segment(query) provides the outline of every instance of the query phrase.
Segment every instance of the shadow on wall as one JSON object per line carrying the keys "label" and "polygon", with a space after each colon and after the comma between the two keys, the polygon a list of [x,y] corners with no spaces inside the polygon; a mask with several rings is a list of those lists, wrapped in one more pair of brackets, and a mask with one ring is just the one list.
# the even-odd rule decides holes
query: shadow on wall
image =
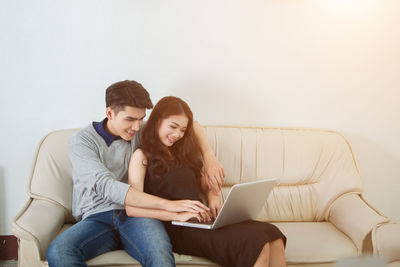
{"label": "shadow on wall", "polygon": [[0,235],[6,232],[6,224],[5,217],[6,212],[5,193],[5,184],[4,171],[3,167],[0,166],[0,214]]}
{"label": "shadow on wall", "polygon": [[399,166],[400,158],[397,154],[396,156],[381,145],[363,136],[350,133],[343,133],[349,142],[353,150],[360,172],[365,184],[364,189],[364,195],[367,201],[380,211],[395,221],[400,221],[400,207],[393,203],[399,203],[400,199],[398,192],[400,191],[400,164]]}

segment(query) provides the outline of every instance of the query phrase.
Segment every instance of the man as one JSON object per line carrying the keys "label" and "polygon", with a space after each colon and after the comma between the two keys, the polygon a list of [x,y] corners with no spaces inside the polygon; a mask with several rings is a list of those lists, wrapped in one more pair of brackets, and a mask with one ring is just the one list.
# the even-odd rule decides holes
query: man
{"label": "man", "polygon": [[[187,200],[171,201],[144,193],[126,183],[128,167],[131,155],[140,141],[138,132],[141,126],[147,110],[153,107],[148,93],[141,84],[134,81],[122,81],[114,84],[106,89],[106,118],[101,122],[94,122],[71,137],[68,144],[72,170],[73,185],[72,214],[78,222],[64,232],[53,241],[47,250],[47,258],[50,267],[69,266],[87,266],[85,261],[106,252],[124,248],[126,252],[137,260],[144,266],[175,266],[171,245],[167,234],[162,223],[157,220],[148,218],[128,217],[123,206],[155,209],[167,206],[170,212],[204,212],[209,209],[198,201]],[[216,159],[200,126],[196,124],[195,131],[200,144],[205,164],[205,171],[208,177],[209,186],[217,189],[221,184],[225,175],[222,166]]]}

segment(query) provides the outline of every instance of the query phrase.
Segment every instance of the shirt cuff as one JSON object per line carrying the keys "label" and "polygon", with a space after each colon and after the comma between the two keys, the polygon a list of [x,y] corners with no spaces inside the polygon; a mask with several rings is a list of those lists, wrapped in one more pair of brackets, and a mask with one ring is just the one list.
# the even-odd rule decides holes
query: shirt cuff
{"label": "shirt cuff", "polygon": [[112,197],[113,201],[114,202],[123,206],[125,205],[125,199],[128,191],[131,185],[118,181],[117,180],[114,186],[114,189],[112,193]]}

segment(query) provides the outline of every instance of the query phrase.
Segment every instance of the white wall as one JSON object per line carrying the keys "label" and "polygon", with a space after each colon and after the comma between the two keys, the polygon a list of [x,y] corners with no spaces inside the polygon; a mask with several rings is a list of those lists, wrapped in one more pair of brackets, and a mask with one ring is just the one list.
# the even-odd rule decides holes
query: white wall
{"label": "white wall", "polygon": [[0,234],[11,234],[10,221],[27,200],[26,185],[35,148],[41,137],[49,131],[64,128],[81,127],[93,120],[101,120],[104,115],[104,90],[111,83],[125,79],[137,79],[150,91],[155,103],[163,95],[177,95],[187,100],[192,107],[198,120],[203,124],[253,125],[325,128],[342,132],[352,144],[365,182],[365,196],[375,206],[387,215],[400,221],[400,141],[399,109],[400,83],[398,76],[400,65],[400,15],[400,2],[396,0],[334,0],[330,1],[256,0],[149,1],[93,0],[35,0],[0,0],[0,96],[2,108],[0,139]]}

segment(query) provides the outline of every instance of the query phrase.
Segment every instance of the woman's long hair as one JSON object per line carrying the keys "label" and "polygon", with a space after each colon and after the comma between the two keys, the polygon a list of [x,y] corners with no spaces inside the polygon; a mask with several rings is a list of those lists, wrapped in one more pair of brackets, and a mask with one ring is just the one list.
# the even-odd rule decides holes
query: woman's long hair
{"label": "woman's long hair", "polygon": [[[164,175],[168,172],[171,165],[176,164],[180,164],[189,167],[194,170],[196,177],[200,177],[203,164],[201,157],[199,145],[193,129],[193,115],[187,103],[178,97],[168,96],[163,98],[157,103],[152,111],[150,116],[143,129],[141,141],[141,148],[146,156],[148,163],[148,171],[155,176],[160,177]],[[185,115],[188,119],[188,124],[184,136],[170,147],[165,146],[161,141],[158,133],[162,120],[167,118],[173,115]]]}

